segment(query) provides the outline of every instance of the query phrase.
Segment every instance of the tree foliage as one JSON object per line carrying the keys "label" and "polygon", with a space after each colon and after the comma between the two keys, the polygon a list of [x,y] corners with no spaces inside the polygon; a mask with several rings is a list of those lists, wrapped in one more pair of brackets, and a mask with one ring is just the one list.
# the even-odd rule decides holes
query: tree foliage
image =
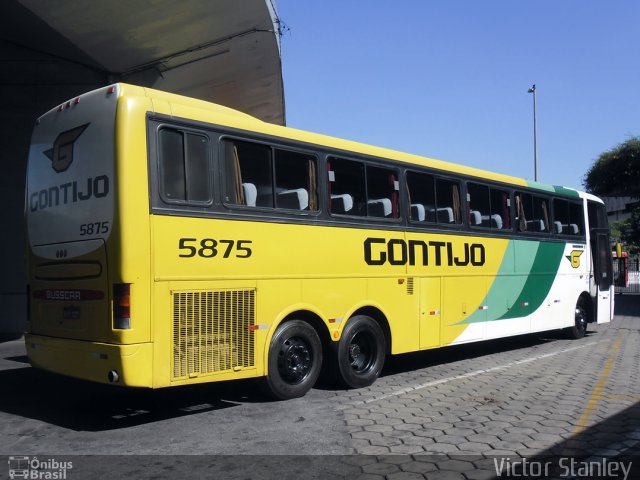
{"label": "tree foliage", "polygon": [[620,223],[619,230],[620,228],[620,237],[622,242],[629,254],[634,255],[640,254],[640,204],[636,204],[631,210],[631,217]]}
{"label": "tree foliage", "polygon": [[[640,197],[640,137],[632,137],[612,149],[601,154],[584,176],[583,183],[587,191],[602,196],[623,196]],[[640,254],[640,202],[634,204],[631,208],[631,216],[627,220],[613,224],[612,235],[623,243],[625,250],[632,254]]]}
{"label": "tree foliage", "polygon": [[587,191],[602,196],[640,196],[640,137],[632,137],[612,149],[601,154],[584,176],[583,183]]}

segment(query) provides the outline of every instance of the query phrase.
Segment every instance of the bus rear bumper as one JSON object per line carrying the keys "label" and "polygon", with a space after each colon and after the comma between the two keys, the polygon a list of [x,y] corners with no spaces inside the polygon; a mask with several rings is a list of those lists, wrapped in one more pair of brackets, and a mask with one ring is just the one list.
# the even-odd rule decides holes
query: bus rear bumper
{"label": "bus rear bumper", "polygon": [[108,344],[78,340],[64,339],[36,335],[26,334],[25,339],[26,348],[29,360],[32,366],[51,372],[94,382],[133,387],[153,387],[152,376],[152,343],[146,343],[123,345]]}

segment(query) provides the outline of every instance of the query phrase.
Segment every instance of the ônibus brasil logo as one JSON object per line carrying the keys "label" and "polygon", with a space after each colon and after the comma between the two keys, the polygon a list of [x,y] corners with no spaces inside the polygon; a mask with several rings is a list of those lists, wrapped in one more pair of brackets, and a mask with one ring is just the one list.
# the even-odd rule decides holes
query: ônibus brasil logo
{"label": "\u00f4nibus brasil logo", "polygon": [[9,456],[8,462],[9,472],[9,478],[12,480],[19,478],[37,480],[63,480],[67,479],[67,471],[73,469],[73,462],[69,461],[60,461],[54,458],[38,459],[38,457],[20,456]]}
{"label": "\u00f4nibus brasil logo", "polygon": [[52,168],[58,173],[66,171],[73,161],[74,143],[91,123],[88,123],[60,133],[54,142],[53,146],[54,147],[43,152],[52,162]]}

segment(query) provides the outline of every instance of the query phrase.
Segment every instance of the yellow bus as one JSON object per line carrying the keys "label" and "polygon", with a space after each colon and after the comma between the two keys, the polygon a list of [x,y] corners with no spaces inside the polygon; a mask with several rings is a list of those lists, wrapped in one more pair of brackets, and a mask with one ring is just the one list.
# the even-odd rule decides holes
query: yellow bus
{"label": "yellow bus", "polygon": [[41,116],[35,124],[28,160],[25,213],[28,242],[29,316],[25,343],[32,366],[95,382],[150,388],[259,377],[268,393],[279,400],[302,396],[313,386],[322,370],[348,388],[360,388],[374,383],[388,355],[554,329],[566,329],[572,337],[582,338],[589,322],[610,322],[613,310],[612,267],[606,214],[602,201],[586,193],[265,123],[238,111],[199,100],[125,84],[116,84],[78,96]]}

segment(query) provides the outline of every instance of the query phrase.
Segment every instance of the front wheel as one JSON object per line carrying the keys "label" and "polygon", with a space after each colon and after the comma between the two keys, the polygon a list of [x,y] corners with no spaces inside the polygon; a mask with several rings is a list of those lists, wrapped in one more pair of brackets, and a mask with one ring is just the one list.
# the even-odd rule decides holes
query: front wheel
{"label": "front wheel", "polygon": [[300,320],[293,320],[280,325],[275,332],[270,345],[268,357],[268,375],[262,382],[263,389],[267,395],[278,400],[284,400],[304,396],[314,385],[321,370],[322,360],[322,344],[314,328],[310,325]]}
{"label": "front wheel", "polygon": [[338,343],[336,354],[339,378],[343,385],[350,388],[360,388],[371,385],[378,377],[384,364],[386,353],[384,334],[378,323],[370,317],[359,315],[349,320]]}
{"label": "front wheel", "polygon": [[580,297],[576,305],[575,309],[575,313],[574,326],[568,329],[568,334],[569,338],[574,339],[579,339],[584,337],[586,333],[587,329],[588,319],[588,311],[586,303],[584,297]]}

